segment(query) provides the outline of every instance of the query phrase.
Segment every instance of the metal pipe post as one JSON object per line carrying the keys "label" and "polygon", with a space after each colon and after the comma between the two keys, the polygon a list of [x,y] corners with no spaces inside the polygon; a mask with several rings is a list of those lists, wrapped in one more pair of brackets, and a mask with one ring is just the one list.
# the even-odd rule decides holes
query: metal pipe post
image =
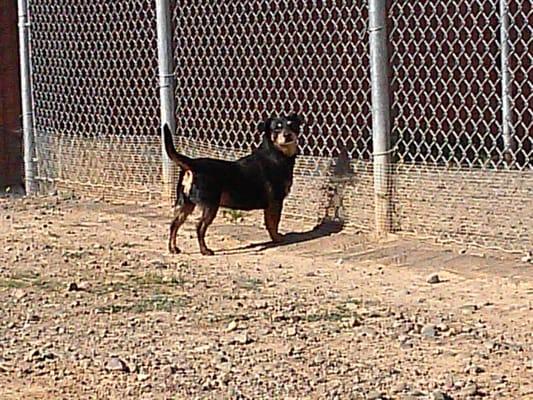
{"label": "metal pipe post", "polygon": [[503,141],[503,155],[508,167],[512,164],[514,156],[512,152],[514,148],[511,130],[512,126],[512,114],[510,104],[510,85],[509,60],[509,49],[508,34],[509,30],[508,7],[507,0],[500,0],[500,43],[501,49],[500,56],[502,85],[501,89],[502,103],[502,119]]}
{"label": "metal pipe post", "polygon": [[175,133],[174,71],[173,60],[171,10],[170,0],[156,0],[157,24],[158,52],[158,56],[160,80],[161,144],[162,158],[163,198],[169,202],[172,198],[172,193],[175,183],[175,176],[176,168],[167,155],[164,147],[163,128],[164,124],[168,124],[172,132]]}
{"label": "metal pipe post", "polygon": [[388,44],[386,25],[386,0],[369,0],[369,25],[370,47],[371,91],[372,111],[374,186],[375,212],[375,226],[377,235],[382,236],[391,231],[391,221],[390,168],[390,153],[391,149],[390,128],[390,110],[387,42]]}
{"label": "metal pipe post", "polygon": [[18,0],[18,22],[19,40],[20,62],[21,99],[22,111],[22,126],[23,132],[24,154],[25,187],[26,195],[36,194],[38,187],[35,177],[36,175],[35,154],[35,145],[33,129],[33,115],[32,104],[31,81],[30,55],[29,46],[29,36],[30,32],[29,28],[28,9],[28,5],[26,0]]}

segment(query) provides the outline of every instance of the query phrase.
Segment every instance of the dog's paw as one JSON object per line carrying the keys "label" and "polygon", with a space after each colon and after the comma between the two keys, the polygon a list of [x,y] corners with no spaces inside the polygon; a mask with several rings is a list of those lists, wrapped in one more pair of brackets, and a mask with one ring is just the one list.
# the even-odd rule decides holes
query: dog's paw
{"label": "dog's paw", "polygon": [[283,241],[285,236],[283,234],[277,233],[278,234],[274,235],[271,236],[271,240],[275,243],[279,243]]}
{"label": "dog's paw", "polygon": [[201,254],[205,256],[213,256],[214,254],[214,253],[211,249],[207,248],[203,248],[202,250],[201,248]]}
{"label": "dog's paw", "polygon": [[181,252],[181,251],[178,247],[174,246],[169,246],[169,252],[172,254],[180,254]]}

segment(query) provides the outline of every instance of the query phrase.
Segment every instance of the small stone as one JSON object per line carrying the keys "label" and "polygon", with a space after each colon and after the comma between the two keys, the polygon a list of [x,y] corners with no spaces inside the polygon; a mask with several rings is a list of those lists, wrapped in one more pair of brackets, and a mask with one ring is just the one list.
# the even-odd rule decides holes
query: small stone
{"label": "small stone", "polygon": [[438,390],[434,390],[436,391],[433,391],[430,398],[433,400],[449,400],[450,398],[448,395]]}
{"label": "small stone", "polygon": [[463,392],[466,396],[473,396],[477,394],[478,393],[478,389],[477,384],[473,383],[470,383],[466,385]]}
{"label": "small stone", "polygon": [[130,370],[129,368],[124,361],[117,357],[111,357],[108,361],[105,366],[105,369],[109,371],[114,371],[129,372]]}
{"label": "small stone", "polygon": [[260,300],[255,302],[255,308],[258,309],[264,309],[268,308],[268,303],[266,301]]}
{"label": "small stone", "polygon": [[404,383],[402,382],[395,385],[391,388],[391,392],[394,394],[400,393],[405,391],[407,389],[407,385]]}
{"label": "small stone", "polygon": [[26,295],[26,293],[23,289],[19,288],[13,292],[13,297],[18,301],[22,300]]}
{"label": "small stone", "polygon": [[175,374],[178,370],[178,368],[176,366],[172,365],[167,365],[163,370],[164,375],[169,376]]}
{"label": "small stone", "polygon": [[211,344],[207,344],[205,345],[199,346],[193,349],[193,352],[198,353],[206,353],[211,350],[212,347]]}
{"label": "small stone", "polygon": [[407,335],[400,335],[399,334],[398,339],[401,343],[404,343],[408,341],[409,340],[409,336]]}
{"label": "small stone", "polygon": [[430,284],[436,284],[441,282],[441,281],[438,274],[434,273],[427,277],[426,282]]}
{"label": "small stone", "polygon": [[436,335],[436,329],[435,325],[431,324],[426,324],[421,330],[421,334],[426,337],[430,338],[434,338]]}
{"label": "small stone", "polygon": [[72,283],[69,283],[68,287],[68,291],[77,291],[79,290],[78,285],[74,282],[70,282]]}
{"label": "small stone", "polygon": [[149,263],[153,268],[158,269],[167,269],[168,267],[168,265],[162,261],[157,259],[154,259],[149,262]]}
{"label": "small stone", "polygon": [[468,366],[465,370],[466,373],[475,374],[479,374],[485,372],[485,369],[482,367],[475,365],[470,365],[472,366]]}
{"label": "small stone", "polygon": [[149,374],[139,373],[137,376],[138,381],[140,381],[140,382],[148,380],[150,377],[150,375]]}
{"label": "small stone", "polygon": [[89,290],[91,285],[90,284],[88,281],[83,281],[78,284],[78,290],[84,291],[88,291]]}
{"label": "small stone", "polygon": [[533,252],[528,252],[526,255],[521,258],[521,261],[525,263],[533,263]]}
{"label": "small stone", "polygon": [[244,345],[248,344],[252,342],[252,340],[245,331],[243,334],[237,335],[235,337],[234,336],[233,343]]}
{"label": "small stone", "polygon": [[378,332],[374,329],[369,327],[365,327],[361,329],[358,335],[360,337],[374,337],[378,335]]}
{"label": "small stone", "polygon": [[436,327],[439,332],[447,332],[449,330],[449,326],[443,323],[441,323],[436,326]]}
{"label": "small stone", "polygon": [[226,330],[227,332],[231,332],[237,329],[237,323],[236,321],[232,321],[227,325]]}
{"label": "small stone", "polygon": [[287,329],[287,336],[289,337],[296,336],[297,330],[296,332],[296,327],[292,326]]}
{"label": "small stone", "polygon": [[382,399],[383,395],[383,393],[379,391],[373,390],[375,391],[370,391],[367,395],[367,400],[377,400]]}

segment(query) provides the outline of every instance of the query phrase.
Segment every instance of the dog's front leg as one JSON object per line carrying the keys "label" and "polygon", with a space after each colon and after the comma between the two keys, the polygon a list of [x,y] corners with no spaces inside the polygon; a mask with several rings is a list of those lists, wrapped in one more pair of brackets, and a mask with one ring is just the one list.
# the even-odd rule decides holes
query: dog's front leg
{"label": "dog's front leg", "polygon": [[275,242],[280,242],[283,240],[283,236],[278,232],[279,224],[281,218],[282,208],[282,202],[276,203],[271,204],[266,208],[264,212],[265,222],[266,227],[272,241]]}

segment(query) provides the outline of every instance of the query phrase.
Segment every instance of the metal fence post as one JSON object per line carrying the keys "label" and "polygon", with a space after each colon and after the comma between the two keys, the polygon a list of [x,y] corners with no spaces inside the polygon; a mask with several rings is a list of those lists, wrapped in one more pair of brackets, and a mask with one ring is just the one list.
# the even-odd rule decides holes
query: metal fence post
{"label": "metal fence post", "polygon": [[507,0],[500,0],[500,44],[501,48],[500,57],[502,84],[501,90],[502,102],[502,119],[503,141],[504,148],[503,153],[504,158],[509,167],[513,161],[514,155],[512,154],[513,146],[513,140],[511,132],[512,113],[510,107],[510,88],[509,59],[509,52],[508,33],[509,29],[508,10]]}
{"label": "metal fence post", "polygon": [[391,231],[391,198],[390,191],[390,153],[391,149],[390,130],[389,68],[388,63],[386,17],[386,0],[369,0],[369,29],[370,51],[371,87],[372,117],[374,192],[375,210],[375,226],[377,235],[381,236]]}
{"label": "metal fence post", "polygon": [[158,56],[160,80],[160,100],[161,122],[161,140],[162,162],[163,192],[163,196],[164,200],[170,201],[172,197],[172,192],[175,180],[175,166],[168,157],[164,148],[163,132],[162,128],[164,124],[168,124],[172,132],[175,133],[175,126],[174,75],[173,58],[172,39],[171,8],[170,0],[156,0],[157,24],[158,52]]}
{"label": "metal fence post", "polygon": [[18,0],[18,20],[20,63],[21,101],[22,111],[22,122],[24,149],[25,190],[27,195],[33,194],[37,192],[38,188],[35,176],[35,146],[33,128],[33,115],[32,104],[31,81],[30,55],[29,48],[29,34],[28,5],[26,0]]}

